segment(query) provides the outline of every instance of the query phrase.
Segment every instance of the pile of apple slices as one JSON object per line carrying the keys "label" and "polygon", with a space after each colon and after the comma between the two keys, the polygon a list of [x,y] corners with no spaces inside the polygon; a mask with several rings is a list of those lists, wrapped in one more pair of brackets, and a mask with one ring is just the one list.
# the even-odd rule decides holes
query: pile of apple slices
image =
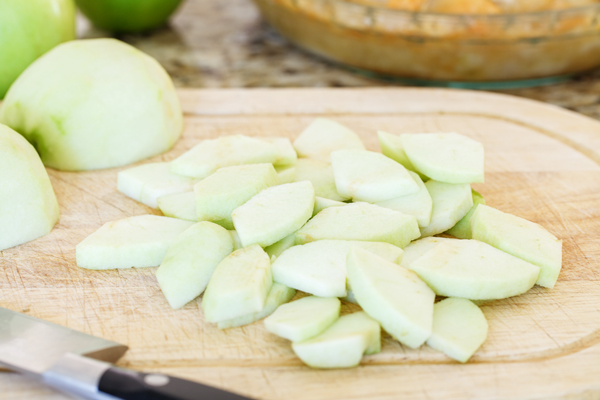
{"label": "pile of apple slices", "polygon": [[[466,362],[484,342],[489,325],[475,301],[500,299],[525,293],[535,284],[552,289],[561,270],[562,242],[539,225],[486,206],[482,196],[471,189],[471,184],[484,181],[484,154],[482,144],[456,133],[378,135],[383,154],[366,150],[356,134],[333,120],[317,119],[292,143],[287,138],[255,138],[238,135],[205,140],[172,162],[147,164],[118,173],[118,191],[162,212],[166,216],[144,215],[107,223],[77,246],[77,263],[82,268],[101,269],[159,266],[155,277],[171,308],[180,308],[204,293],[202,303],[205,320],[225,330],[263,319],[267,330],[291,341],[293,350],[303,362],[318,369],[358,366],[363,356],[381,351],[380,329],[411,349],[426,344],[461,362]],[[340,316],[340,299],[359,304],[363,311]],[[288,304],[298,290],[308,295]],[[436,297],[447,297],[435,304]]]}

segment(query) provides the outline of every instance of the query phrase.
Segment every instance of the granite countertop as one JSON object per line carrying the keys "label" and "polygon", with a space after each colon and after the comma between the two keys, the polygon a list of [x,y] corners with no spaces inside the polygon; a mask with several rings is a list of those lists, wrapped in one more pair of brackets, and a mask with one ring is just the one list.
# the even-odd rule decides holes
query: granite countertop
{"label": "granite countertop", "polygon": [[[126,35],[118,38],[135,46],[156,58],[168,71],[178,87],[216,88],[249,87],[351,87],[384,86],[388,83],[359,76],[303,52],[279,35],[265,23],[251,0],[184,0],[183,4],[171,20],[170,26],[142,35]],[[600,120],[600,69],[580,76],[566,83],[536,88],[505,90],[501,92],[556,104]],[[102,37],[110,35],[93,28],[81,17],[78,24],[80,37]]]}

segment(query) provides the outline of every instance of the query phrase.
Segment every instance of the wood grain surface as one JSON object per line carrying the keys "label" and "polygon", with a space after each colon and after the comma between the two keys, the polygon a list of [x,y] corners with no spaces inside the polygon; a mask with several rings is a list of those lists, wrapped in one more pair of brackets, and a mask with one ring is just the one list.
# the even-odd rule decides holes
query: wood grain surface
{"label": "wood grain surface", "polygon": [[[255,136],[283,136],[294,138],[315,116],[331,117],[358,132],[368,149],[379,150],[376,129],[393,133],[455,131],[483,142],[486,153],[486,183],[474,185],[490,205],[541,224],[564,241],[563,269],[554,290],[537,287],[521,296],[490,303],[482,307],[490,326],[488,340],[467,365],[461,365],[425,346],[413,351],[384,335],[382,353],[364,358],[362,367],[348,370],[316,371],[303,366],[293,353],[288,342],[267,332],[260,322],[244,327],[221,331],[204,320],[197,300],[178,310],[171,310],[154,278],[155,268],[88,272],[75,265],[75,245],[108,221],[148,213],[159,213],[124,196],[116,190],[117,169],[80,173],[48,170],[61,207],[61,220],[51,235],[0,253],[0,306],[129,345],[130,350],[117,365],[135,369],[159,371],[208,383],[262,399],[430,399],[535,399],[539,398],[600,399],[600,156],[600,122],[538,102],[490,93],[435,89],[289,89],[283,90],[180,90],[187,125],[183,137],[170,152],[141,163],[172,160],[203,139],[238,133]],[[8,372],[0,375],[0,399],[63,399],[60,395]]]}

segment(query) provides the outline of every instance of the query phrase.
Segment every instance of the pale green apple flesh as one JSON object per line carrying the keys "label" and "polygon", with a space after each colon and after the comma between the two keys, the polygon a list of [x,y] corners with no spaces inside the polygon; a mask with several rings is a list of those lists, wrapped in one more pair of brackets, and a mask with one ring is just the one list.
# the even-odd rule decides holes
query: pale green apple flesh
{"label": "pale green apple flesh", "polygon": [[273,163],[278,159],[279,155],[278,149],[274,144],[263,141],[259,139],[241,135],[231,135],[203,141],[176,159],[172,163],[171,170],[174,174],[202,179],[212,174],[220,168],[237,165],[268,163]]}
{"label": "pale green apple flesh", "polygon": [[285,251],[273,262],[272,267],[274,281],[278,282],[310,294],[322,297],[343,297],[347,295],[346,288],[347,273],[346,268],[346,259],[351,248],[356,246],[372,252],[389,261],[399,263],[403,253],[401,249],[388,243],[335,240],[322,240],[292,247]]}
{"label": "pale green apple flesh", "polygon": [[294,232],[275,243],[269,246],[265,247],[265,250],[272,260],[273,259],[279,257],[284,251],[295,245],[296,233]]}
{"label": "pale green apple flesh", "polygon": [[102,270],[107,269],[153,267],[159,266],[162,262],[168,249],[177,236],[193,225],[193,222],[172,218],[153,215],[142,215],[109,222],[86,238],[76,246],[76,257],[77,265],[81,268]]}
{"label": "pale green apple flesh", "polygon": [[379,153],[363,150],[339,150],[331,153],[331,160],[337,191],[342,197],[351,198],[355,201],[377,202],[415,193],[419,191],[418,185],[402,165]]}
{"label": "pale green apple flesh", "polygon": [[442,242],[410,264],[410,269],[416,272],[439,296],[458,297],[475,300],[483,300],[500,299],[518,295],[527,291],[535,284],[540,272],[540,267],[529,263],[477,240],[453,240],[449,242]]}
{"label": "pale green apple flesh", "polygon": [[235,251],[225,258],[216,268],[208,284],[201,303],[206,322],[216,322],[228,320],[259,312],[264,308],[267,297],[273,283],[269,257],[259,245],[252,245]]}
{"label": "pale green apple flesh", "polygon": [[196,199],[193,191],[189,191],[187,192],[180,193],[159,197],[157,200],[158,207],[165,216],[169,217],[182,219],[197,222],[198,218],[196,210]]}
{"label": "pale green apple flesh", "polygon": [[327,208],[334,207],[344,206],[348,204],[346,203],[316,196],[315,199],[315,204],[313,212],[313,217],[321,211]]}
{"label": "pale green apple flesh", "polygon": [[349,149],[359,149],[364,150],[364,146],[357,134],[340,123],[324,118],[317,118],[297,137],[293,143],[297,153],[300,157],[310,158],[327,163],[330,163],[330,153],[336,150]]}
{"label": "pale green apple flesh", "polygon": [[255,243],[264,247],[269,246],[296,231],[305,224],[312,215],[315,199],[314,191],[312,185],[309,181],[299,182],[270,187],[262,191],[247,202],[233,211],[232,217],[235,228],[244,246],[248,246]]}
{"label": "pale green apple flesh", "polygon": [[562,264],[562,241],[557,238],[540,225],[524,219],[481,204],[471,218],[471,226],[473,233],[473,238],[484,242],[514,256],[541,267],[540,274],[536,283],[547,288],[553,288],[558,278]]}
{"label": "pale green apple flesh", "polygon": [[261,311],[253,313],[227,320],[220,321],[216,324],[219,329],[227,329],[247,325],[271,315],[278,307],[290,301],[296,295],[296,290],[293,289],[278,283],[273,283],[273,284],[265,301],[265,305]]}
{"label": "pale green apple flesh", "polygon": [[295,182],[296,176],[296,169],[295,165],[290,165],[292,166],[275,167],[275,169],[277,173],[279,181],[279,184],[282,184]]}
{"label": "pale green apple flesh", "polygon": [[170,171],[170,163],[163,162],[146,164],[121,171],[117,174],[117,190],[129,197],[152,208],[157,208],[158,204],[157,199],[163,196],[191,191],[198,180],[173,174]]}
{"label": "pale green apple flesh", "polygon": [[116,167],[132,163],[164,152],[172,147],[182,133],[183,119],[179,101],[170,77],[159,63],[148,55],[125,43],[114,39],[92,39],[66,42],[56,47],[37,60],[24,71],[11,87],[0,110],[0,121],[20,133],[34,145],[46,166],[62,170],[75,171]]}
{"label": "pale green apple flesh", "polygon": [[20,135],[4,125],[0,125],[0,251],[33,240],[50,233],[59,219],[59,209],[57,200],[47,173],[34,148]]}
{"label": "pale green apple flesh", "polygon": [[278,156],[276,160],[273,161],[273,165],[276,167],[291,166],[296,164],[297,160],[297,155],[295,150],[290,140],[290,139],[282,137],[261,137],[260,139],[269,143],[272,143],[276,147]]}
{"label": "pale green apple flesh", "polygon": [[389,209],[366,203],[354,203],[341,207],[330,207],[320,212],[298,231],[296,235],[296,244],[303,244],[319,240],[330,239],[386,242],[402,248],[421,235],[415,217]]}
{"label": "pale green apple flesh", "polygon": [[205,289],[217,265],[233,251],[232,239],[228,231],[218,225],[208,222],[200,222],[193,225],[174,239],[169,247],[163,260],[156,272],[157,281],[170,306],[175,309],[180,308],[200,295]]}
{"label": "pale green apple flesh", "polygon": [[472,302],[466,299],[458,298],[448,298],[435,304],[434,308],[432,333],[430,337],[427,341],[427,345],[462,363],[467,362],[487,338],[488,326],[487,320],[481,310]]}
{"label": "pale green apple flesh", "polygon": [[404,250],[403,256],[400,265],[406,268],[411,269],[410,264],[431,250],[435,247],[440,243],[446,243],[453,246],[453,243],[460,243],[458,240],[449,238],[437,237],[427,237],[415,241],[410,243]]}
{"label": "pale green apple flesh", "polygon": [[425,227],[421,229],[421,237],[432,236],[444,232],[452,227],[466,215],[473,206],[473,201],[470,184],[451,184],[430,180],[425,185],[431,197],[433,205],[430,223]]}
{"label": "pale green apple flesh", "polygon": [[377,133],[381,149],[384,155],[401,164],[407,169],[418,174],[423,181],[429,180],[426,176],[418,172],[407,156],[404,150],[399,136],[382,131],[378,131]]}
{"label": "pale green apple flesh", "polygon": [[372,354],[380,352],[381,328],[378,323],[364,312],[357,312],[352,314],[342,316],[322,334],[306,341],[293,343],[292,347],[297,356],[307,365],[314,368],[347,368],[357,366],[361,361],[363,354]]}
{"label": "pale green apple flesh", "polygon": [[310,296],[280,306],[275,312],[264,320],[265,327],[269,332],[294,342],[305,341],[318,335],[324,331],[338,319],[341,305],[340,300],[332,296],[331,298]]}
{"label": "pale green apple flesh", "polygon": [[416,218],[420,228],[426,227],[430,224],[432,215],[433,202],[428,190],[418,174],[411,171],[409,173],[419,187],[419,191],[415,193],[375,203],[377,205],[405,213],[413,216]]}
{"label": "pale green apple flesh", "polygon": [[341,196],[337,191],[332,166],[328,163],[316,160],[305,158],[301,158],[297,160],[295,175],[295,181],[299,182],[308,180],[312,183],[315,191],[315,195],[320,197],[338,201],[348,200],[348,197]]}
{"label": "pale green apple flesh", "polygon": [[484,182],[484,150],[482,144],[463,135],[455,133],[431,133],[429,134],[401,134],[400,138],[404,151],[417,171],[437,181],[455,184]]}
{"label": "pale green apple flesh", "polygon": [[467,214],[458,222],[450,229],[445,232],[446,233],[460,239],[472,239],[472,233],[470,221],[472,216],[476,209],[479,204],[486,204],[484,198],[478,191],[472,190],[473,205]]}
{"label": "pale green apple flesh", "polygon": [[237,250],[243,248],[241,241],[239,237],[239,236],[235,230],[230,230],[228,231],[230,234],[232,239],[233,245],[233,250]]}
{"label": "pale green apple flesh", "polygon": [[427,340],[431,333],[435,294],[415,273],[396,264],[386,260],[360,248],[354,247],[349,253],[347,263],[348,279],[355,297],[359,304],[367,314],[379,322],[384,329],[393,337],[408,347],[415,348],[420,346]]}
{"label": "pale green apple flesh", "polygon": [[212,221],[222,225],[228,229],[233,229],[231,215],[234,210],[245,203],[264,189],[279,184],[278,176],[272,164],[250,164],[221,168],[211,175],[197,183],[194,187],[196,199],[196,207],[198,220]]}

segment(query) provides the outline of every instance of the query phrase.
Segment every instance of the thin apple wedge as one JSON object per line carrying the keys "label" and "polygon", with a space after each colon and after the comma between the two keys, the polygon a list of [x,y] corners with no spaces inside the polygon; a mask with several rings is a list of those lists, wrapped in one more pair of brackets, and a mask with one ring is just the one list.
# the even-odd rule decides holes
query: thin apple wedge
{"label": "thin apple wedge", "polygon": [[447,238],[441,237],[427,237],[412,242],[406,247],[404,249],[402,260],[400,265],[411,270],[410,266],[413,262],[428,252],[441,243],[445,243],[452,245],[455,243],[459,244],[461,242],[456,239]]}
{"label": "thin apple wedge", "polygon": [[178,193],[157,198],[158,207],[165,216],[169,217],[182,219],[190,221],[198,222],[198,216],[196,210],[196,200],[193,190],[188,192]]}
{"label": "thin apple wedge", "polygon": [[290,165],[292,166],[275,167],[275,169],[277,173],[279,181],[279,184],[282,184],[295,182],[296,178],[296,169],[295,165]]}
{"label": "thin apple wedge", "polygon": [[157,281],[170,306],[175,309],[180,308],[203,293],[217,265],[234,250],[231,236],[227,230],[216,224],[207,221],[194,224],[176,238],[169,247],[163,260],[156,272]]}
{"label": "thin apple wedge", "polygon": [[540,274],[536,283],[547,288],[553,288],[558,278],[562,264],[562,241],[557,238],[540,225],[524,219],[481,204],[471,218],[471,226],[473,234],[473,238],[484,242],[514,256],[541,267]]}
{"label": "thin apple wedge", "polygon": [[427,227],[431,222],[433,206],[433,202],[428,190],[418,174],[411,171],[409,173],[419,187],[419,191],[415,193],[375,203],[377,205],[411,215],[416,218],[420,228]]}
{"label": "thin apple wedge", "polygon": [[286,237],[271,245],[264,249],[271,258],[271,259],[279,257],[284,251],[291,247],[295,245],[295,241],[296,233],[294,232]]}
{"label": "thin apple wedge", "polygon": [[433,327],[431,336],[427,341],[427,345],[438,351],[442,352],[454,359],[463,363],[467,362],[483,343],[487,337],[488,325],[486,318],[480,309],[472,302],[466,299],[458,298],[448,298],[439,302],[434,305]]}
{"label": "thin apple wedge", "polygon": [[484,198],[478,191],[472,190],[473,205],[467,214],[458,222],[450,229],[445,232],[446,233],[460,239],[472,239],[472,233],[470,221],[472,216],[476,209],[479,204],[486,204]]}
{"label": "thin apple wedge", "polygon": [[381,326],[364,312],[358,312],[342,316],[324,332],[308,341],[292,343],[292,347],[297,356],[306,364],[314,368],[347,368],[357,366],[361,361],[363,354],[372,354],[380,352],[381,332]]}
{"label": "thin apple wedge", "polygon": [[294,342],[307,340],[322,333],[338,319],[341,305],[339,299],[332,297],[327,298],[321,297],[309,296],[280,306],[275,312],[264,320],[265,327],[269,332]]}
{"label": "thin apple wedge", "polygon": [[305,181],[271,187],[262,191],[247,202],[233,211],[232,216],[233,223],[243,245],[259,244],[264,247],[269,246],[296,231],[305,224],[312,215],[315,199],[313,187],[309,181]]}
{"label": "thin apple wedge", "polygon": [[233,245],[233,250],[237,250],[243,248],[239,236],[235,230],[228,230],[229,233],[231,237]]}
{"label": "thin apple wedge", "polygon": [[281,137],[261,137],[260,139],[269,143],[271,143],[276,146],[277,152],[277,159],[273,163],[273,167],[291,166],[296,164],[297,158],[297,154],[289,138]]}
{"label": "thin apple wedge", "polygon": [[401,164],[407,169],[418,174],[423,181],[430,179],[418,172],[411,162],[403,148],[402,143],[399,136],[382,131],[378,131],[377,133],[381,149],[384,155]]}
{"label": "thin apple wedge", "polygon": [[431,334],[435,294],[415,273],[396,264],[392,263],[365,250],[355,247],[349,253],[347,262],[348,280],[351,286],[355,298],[366,313],[379,322],[384,329],[394,338],[409,347],[416,348],[422,345]]}
{"label": "thin apple wedge", "polygon": [[309,180],[313,185],[316,196],[338,201],[343,201],[349,198],[341,196],[337,191],[332,166],[328,163],[316,160],[302,158],[297,160],[295,176],[295,181],[299,182]]}
{"label": "thin apple wedge", "polygon": [[107,269],[155,267],[161,264],[169,247],[178,236],[195,223],[189,221],[153,215],[142,215],[109,222],[85,239],[76,246],[76,258],[78,266],[87,269]]}
{"label": "thin apple wedge", "polygon": [[331,160],[337,191],[343,197],[351,198],[356,201],[377,202],[391,199],[419,192],[419,187],[406,168],[393,160],[379,153],[363,150],[339,150],[331,153]]}
{"label": "thin apple wedge", "polygon": [[218,264],[208,284],[202,300],[202,306],[206,322],[219,322],[236,318],[261,311],[264,307],[269,292],[273,284],[269,257],[259,245],[252,245],[233,252]]}
{"label": "thin apple wedge", "polygon": [[425,185],[431,197],[433,203],[432,214],[430,222],[427,226],[421,229],[421,237],[432,236],[444,232],[452,227],[466,215],[473,206],[473,200],[470,185],[466,184],[451,184],[430,180]]}
{"label": "thin apple wedge", "polygon": [[359,149],[364,150],[364,146],[357,134],[341,124],[331,120],[323,118],[317,118],[297,137],[293,143],[297,153],[300,157],[312,158],[326,163],[330,163],[330,153],[336,150],[347,149]]}
{"label": "thin apple wedge", "polygon": [[319,240],[330,239],[386,242],[402,248],[420,236],[417,220],[412,216],[393,210],[366,203],[355,203],[340,207],[333,207],[325,209],[315,216],[296,233],[296,244],[303,244]]}
{"label": "thin apple wedge", "polygon": [[327,208],[332,207],[344,206],[348,204],[346,203],[316,196],[315,199],[315,206],[313,212],[313,216],[317,214],[321,211]]}

